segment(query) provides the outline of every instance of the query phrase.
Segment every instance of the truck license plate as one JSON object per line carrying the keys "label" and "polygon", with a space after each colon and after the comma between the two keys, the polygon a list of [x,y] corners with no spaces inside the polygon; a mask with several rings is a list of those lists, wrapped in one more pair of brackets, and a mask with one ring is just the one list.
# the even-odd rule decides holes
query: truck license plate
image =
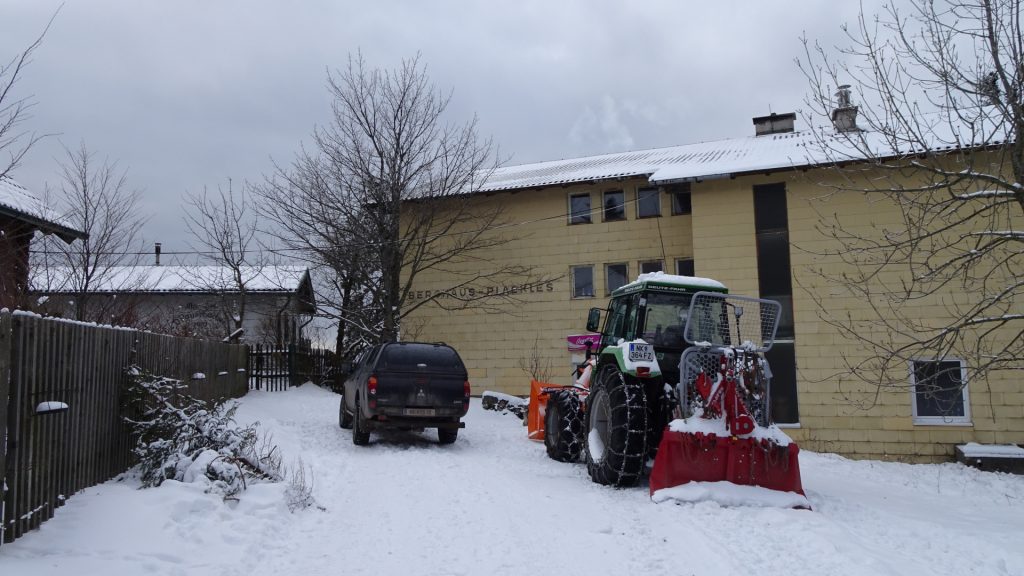
{"label": "truck license plate", "polygon": [[404,411],[404,415],[409,416],[435,416],[435,409],[431,408],[406,408]]}
{"label": "truck license plate", "polygon": [[652,362],[655,360],[653,346],[648,344],[629,343],[628,360],[635,362]]}

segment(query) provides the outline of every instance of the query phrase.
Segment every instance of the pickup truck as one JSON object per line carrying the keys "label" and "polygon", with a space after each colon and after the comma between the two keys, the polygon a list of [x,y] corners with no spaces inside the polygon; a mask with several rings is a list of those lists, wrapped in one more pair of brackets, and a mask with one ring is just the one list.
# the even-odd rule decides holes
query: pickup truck
{"label": "pickup truck", "polygon": [[353,444],[368,445],[371,431],[383,428],[414,429],[437,428],[439,443],[450,444],[456,441],[459,429],[466,425],[460,420],[468,411],[470,392],[467,370],[457,352],[449,346],[439,343],[395,342],[377,345],[364,350],[357,358],[344,383],[339,410],[339,424],[341,428],[351,429]]}

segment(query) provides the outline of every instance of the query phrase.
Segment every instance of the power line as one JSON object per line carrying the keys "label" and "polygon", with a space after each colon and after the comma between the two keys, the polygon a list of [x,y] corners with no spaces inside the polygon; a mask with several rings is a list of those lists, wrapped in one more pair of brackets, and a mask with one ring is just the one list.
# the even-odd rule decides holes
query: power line
{"label": "power line", "polygon": [[[567,219],[572,215],[579,215],[568,211],[563,213],[522,221],[496,225],[488,229],[494,231],[512,229],[557,219]],[[241,254],[258,253],[268,253],[282,255],[289,253],[315,252],[319,248],[309,247],[271,248],[259,250],[244,250],[236,252]],[[217,250],[182,250],[170,251],[162,250],[161,256],[216,256],[222,253]],[[153,255],[154,251],[100,251],[90,253],[99,256],[142,256]],[[432,235],[425,240],[433,241],[441,238],[480,233],[480,230],[465,230]],[[347,242],[346,246],[354,248],[364,248],[381,246],[386,242],[377,240],[359,243]],[[65,251],[57,250],[30,250],[30,254],[55,255],[76,254],[71,250]],[[639,200],[635,195],[633,200],[624,200],[619,206],[623,207],[637,203]],[[602,207],[588,209],[587,216],[603,211]],[[325,246],[319,250],[328,250],[330,246]]]}

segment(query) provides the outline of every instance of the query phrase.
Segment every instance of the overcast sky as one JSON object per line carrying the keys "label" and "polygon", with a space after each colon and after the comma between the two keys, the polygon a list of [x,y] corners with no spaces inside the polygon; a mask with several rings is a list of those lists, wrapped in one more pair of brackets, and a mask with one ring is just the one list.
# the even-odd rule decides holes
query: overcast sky
{"label": "overcast sky", "polygon": [[[128,184],[144,192],[144,212],[152,216],[144,237],[164,244],[165,250],[188,250],[181,203],[184,193],[260,179],[271,170],[272,160],[288,163],[316,125],[328,122],[326,71],[343,67],[348,55],[360,49],[370,66],[391,68],[419,51],[436,86],[454,91],[450,119],[461,122],[477,114],[482,135],[490,135],[511,164],[684,144],[753,134],[752,116],[800,110],[808,85],[793,60],[802,55],[801,35],[832,45],[844,42],[840,26],[857,18],[858,2],[827,0],[681,2],[676,0],[642,2],[519,0],[502,2],[408,1],[213,1],[67,0],[17,87],[17,97],[30,96],[36,101],[27,129],[56,135],[38,144],[12,176],[36,192],[54,184],[62,144],[75,148],[83,139],[90,150],[127,168]],[[54,0],[0,0],[0,60],[9,61],[38,35],[61,2]]]}

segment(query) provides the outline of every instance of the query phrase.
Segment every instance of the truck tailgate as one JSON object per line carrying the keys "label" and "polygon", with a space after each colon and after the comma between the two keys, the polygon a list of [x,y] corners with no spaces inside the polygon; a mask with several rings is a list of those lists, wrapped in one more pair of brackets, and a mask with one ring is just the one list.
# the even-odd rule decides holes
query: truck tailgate
{"label": "truck tailgate", "polygon": [[415,371],[403,371],[389,370],[377,372],[377,402],[379,407],[404,408],[403,414],[411,416],[440,416],[460,412],[465,398],[464,386],[465,382],[465,375],[425,370]]}

